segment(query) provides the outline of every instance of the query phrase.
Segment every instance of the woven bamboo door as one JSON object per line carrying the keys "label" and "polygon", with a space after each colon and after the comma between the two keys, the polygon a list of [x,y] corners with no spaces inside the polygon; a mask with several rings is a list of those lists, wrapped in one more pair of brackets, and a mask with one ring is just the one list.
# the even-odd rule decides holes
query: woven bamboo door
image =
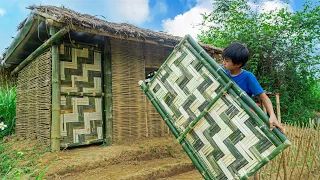
{"label": "woven bamboo door", "polygon": [[61,136],[61,146],[64,147],[74,146],[98,142],[103,140],[103,134],[102,101],[103,91],[101,85],[102,70],[101,65],[101,51],[93,47],[83,46],[77,45],[76,48],[66,44],[60,45],[60,58],[61,88],[61,122],[60,126]]}

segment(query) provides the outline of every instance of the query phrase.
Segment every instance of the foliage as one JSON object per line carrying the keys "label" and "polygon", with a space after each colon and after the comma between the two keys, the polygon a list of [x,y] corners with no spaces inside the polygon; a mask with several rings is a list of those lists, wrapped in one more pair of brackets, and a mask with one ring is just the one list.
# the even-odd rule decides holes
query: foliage
{"label": "foliage", "polygon": [[2,86],[4,87],[0,87],[0,123],[6,126],[3,126],[3,128],[0,128],[0,138],[1,140],[4,136],[13,134],[14,132],[15,123],[16,109],[16,88],[14,87],[9,88],[8,86]]}
{"label": "foliage", "polygon": [[305,124],[311,116],[313,111],[320,111],[319,76],[320,54],[319,56],[320,18],[320,9],[319,2],[314,4],[307,1],[304,5],[303,11],[298,11],[292,12],[287,9],[281,9],[265,12],[261,11],[256,4],[251,1],[245,0],[215,0],[213,4],[214,9],[212,13],[208,14],[203,14],[202,31],[198,38],[201,42],[211,44],[217,47],[225,47],[233,41],[238,41],[245,44],[248,48],[251,55],[250,60],[244,68],[254,73],[265,90],[269,92],[280,92],[282,119],[288,122],[298,121]]}
{"label": "foliage", "polygon": [[33,177],[36,179],[42,179],[44,175],[50,167],[54,161],[54,160],[39,173],[38,164],[40,162],[39,157],[46,152],[49,152],[50,150],[49,146],[45,146],[42,142],[37,142],[28,148],[20,149],[14,149],[7,143],[0,143],[0,175],[1,179],[20,179],[24,176],[28,176]]}

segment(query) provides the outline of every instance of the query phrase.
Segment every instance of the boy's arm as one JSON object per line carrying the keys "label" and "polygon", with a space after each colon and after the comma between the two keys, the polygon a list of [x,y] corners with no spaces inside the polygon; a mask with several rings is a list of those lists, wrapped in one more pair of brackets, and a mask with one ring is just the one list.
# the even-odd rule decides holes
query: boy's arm
{"label": "boy's arm", "polygon": [[262,93],[257,96],[261,99],[261,100],[268,113],[270,117],[269,116],[270,129],[271,131],[274,127],[274,126],[278,127],[282,133],[284,133],[284,129],[283,128],[279,123],[274,112],[272,103],[269,98],[265,93]]}

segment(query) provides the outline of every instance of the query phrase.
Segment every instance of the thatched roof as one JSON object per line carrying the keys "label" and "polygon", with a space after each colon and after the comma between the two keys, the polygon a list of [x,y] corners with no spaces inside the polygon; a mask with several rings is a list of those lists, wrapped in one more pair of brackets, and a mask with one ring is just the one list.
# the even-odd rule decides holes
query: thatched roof
{"label": "thatched roof", "polygon": [[53,19],[61,22],[65,22],[66,24],[94,29],[96,29],[103,32],[107,32],[115,34],[123,35],[123,37],[127,36],[131,36],[145,38],[154,38],[172,41],[180,41],[181,37],[170,35],[166,33],[161,32],[157,32],[147,29],[139,28],[133,25],[126,23],[114,23],[103,20],[91,15],[86,14],[82,14],[72,10],[64,7],[48,6],[29,6],[28,9],[35,10],[37,14],[40,12],[52,17]]}
{"label": "thatched roof", "polygon": [[[64,7],[48,6],[30,6],[27,8],[33,11],[30,16],[21,23],[18,26],[19,33],[7,50],[3,55],[3,59],[2,63],[17,65],[33,51],[43,43],[39,40],[48,38],[46,28],[43,23],[59,27],[68,26],[72,30],[78,32],[85,32],[85,33],[124,39],[142,41],[150,43],[173,47],[181,41],[183,37],[174,36],[164,32],[158,32],[147,29],[137,27],[127,23],[115,23],[109,22],[87,14],[82,14]],[[223,50],[209,45],[200,44],[211,56],[220,59],[219,57]],[[26,44],[29,40],[32,46]]]}
{"label": "thatched roof", "polygon": [[[89,28],[98,30],[102,32],[108,32],[115,35],[122,35],[123,38],[130,37],[134,37],[146,39],[154,39],[161,42],[166,41],[178,42],[182,40],[182,37],[176,36],[163,32],[158,32],[148,29],[140,28],[130,24],[126,23],[114,23],[103,20],[91,15],[86,14],[82,14],[72,10],[64,7],[48,6],[29,6],[28,9],[35,10],[37,14],[42,14],[40,15],[46,14],[55,20],[66,23],[66,24],[76,26]],[[222,49],[214,47],[210,45],[202,45],[206,50],[213,51],[217,53],[221,53]]]}

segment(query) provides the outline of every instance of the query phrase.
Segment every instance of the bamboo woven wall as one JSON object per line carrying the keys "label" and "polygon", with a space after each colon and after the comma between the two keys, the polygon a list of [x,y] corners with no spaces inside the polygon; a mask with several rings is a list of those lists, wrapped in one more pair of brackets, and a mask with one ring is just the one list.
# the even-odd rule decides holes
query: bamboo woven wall
{"label": "bamboo woven wall", "polygon": [[[147,117],[146,115],[146,120],[148,124],[148,135],[151,137],[156,137],[163,136],[169,134],[170,134],[170,132],[166,124],[152,104],[150,100],[146,99],[146,111]],[[154,45],[144,45],[145,62],[145,66],[147,69],[151,67],[160,67],[173,50],[172,48],[162,47],[161,47]],[[145,72],[148,73],[150,72]]]}
{"label": "bamboo woven wall", "polygon": [[138,81],[145,78],[145,66],[159,67],[164,62],[171,52],[171,48],[164,47],[155,45],[145,44],[141,42],[135,42],[111,38],[112,66],[112,74],[113,122],[113,137],[114,141],[131,140],[146,137],[159,137],[168,134],[168,130],[163,121],[150,102],[146,98],[143,92],[139,86]]}
{"label": "bamboo woven wall", "polygon": [[17,80],[17,94],[16,117],[16,132],[18,137],[23,138],[34,138],[41,139],[50,144],[50,131],[51,109],[51,52],[47,51],[38,57],[23,69],[19,72]]}

